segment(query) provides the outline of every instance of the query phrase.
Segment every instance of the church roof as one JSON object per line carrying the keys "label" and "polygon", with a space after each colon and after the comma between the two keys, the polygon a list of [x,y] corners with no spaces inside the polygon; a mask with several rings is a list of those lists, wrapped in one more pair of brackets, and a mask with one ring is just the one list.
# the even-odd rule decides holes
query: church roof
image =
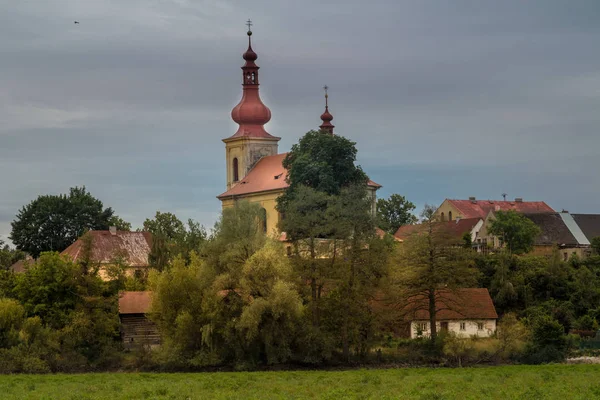
{"label": "church roof", "polygon": [[[241,180],[233,187],[227,191],[216,197],[222,199],[229,197],[241,196],[245,195],[284,189],[290,185],[286,182],[287,174],[287,170],[283,167],[282,162],[288,153],[276,154],[278,155],[266,156],[261,158],[245,177]],[[367,185],[378,189],[382,186],[370,180]]]}
{"label": "church roof", "polygon": [[506,211],[513,210],[520,213],[540,213],[555,212],[552,208],[543,201],[509,201],[487,200],[460,200],[448,199],[446,200],[462,213],[463,218],[485,218],[490,211]]}

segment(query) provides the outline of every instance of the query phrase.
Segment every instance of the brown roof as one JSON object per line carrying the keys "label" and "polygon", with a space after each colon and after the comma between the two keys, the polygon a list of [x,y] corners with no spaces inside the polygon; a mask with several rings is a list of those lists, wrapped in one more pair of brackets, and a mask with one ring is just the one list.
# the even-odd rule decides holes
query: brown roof
{"label": "brown roof", "polygon": [[[289,186],[286,181],[287,175],[287,170],[283,167],[282,162],[288,153],[276,154],[278,155],[266,156],[260,159],[244,178],[239,181],[236,185],[227,191],[216,197],[220,199],[237,196],[276,190],[283,190]],[[369,179],[368,186],[379,188],[382,186]]]}
{"label": "brown roof", "polygon": [[[151,248],[152,235],[148,232],[140,232],[118,231],[114,235],[107,231],[89,231],[92,237],[92,253],[91,258],[94,262],[102,264],[108,264],[112,262],[117,255],[121,254],[125,255],[125,262],[127,266],[134,267],[146,267],[149,265],[148,258]],[[76,261],[83,256],[83,240],[80,238],[61,253]]]}
{"label": "brown roof", "polygon": [[[498,317],[492,300],[487,288],[464,288],[453,291],[447,290],[436,290],[437,307],[436,320],[442,320],[473,319],[497,319]],[[428,302],[425,296],[417,296],[409,300],[410,304],[407,308],[408,310],[407,319],[412,320],[429,320]]]}
{"label": "brown roof", "polygon": [[554,244],[565,245],[578,245],[579,243],[561,217],[559,213],[535,213],[533,214],[525,214],[525,216],[536,224],[540,228],[541,232],[535,239],[534,245],[550,245]]}
{"label": "brown roof", "polygon": [[537,213],[554,212],[554,210],[543,201],[509,201],[487,200],[459,200],[447,199],[455,208],[459,210],[464,219],[473,218],[485,218],[490,211],[505,211],[514,210],[520,213]]}
{"label": "brown roof", "polygon": [[149,312],[151,305],[151,292],[147,291],[124,291],[119,293],[119,314],[145,314]]}
{"label": "brown roof", "polygon": [[[435,223],[436,229],[442,229],[453,237],[458,239],[462,239],[462,236],[466,233],[470,233],[481,219],[479,218],[469,218],[467,219],[462,219]],[[398,239],[404,240],[413,235],[423,233],[427,230],[427,224],[415,224],[413,225],[404,225],[399,228],[394,235]]]}
{"label": "brown roof", "polygon": [[10,270],[15,273],[22,273],[26,272],[26,267],[28,267],[34,264],[35,263],[35,259],[29,255],[27,255],[25,259],[20,260],[11,265]]}
{"label": "brown roof", "polygon": [[573,218],[583,233],[589,241],[596,237],[600,237],[600,214],[571,214]]}

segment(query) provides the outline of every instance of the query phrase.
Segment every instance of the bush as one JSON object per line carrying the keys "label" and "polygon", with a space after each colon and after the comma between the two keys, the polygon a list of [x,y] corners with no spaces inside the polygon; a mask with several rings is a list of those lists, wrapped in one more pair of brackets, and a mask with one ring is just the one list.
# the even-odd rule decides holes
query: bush
{"label": "bush", "polygon": [[538,364],[563,361],[565,359],[568,348],[567,336],[564,333],[564,327],[555,319],[549,316],[541,316],[536,319],[533,325],[532,340],[524,356],[524,362],[532,364]]}

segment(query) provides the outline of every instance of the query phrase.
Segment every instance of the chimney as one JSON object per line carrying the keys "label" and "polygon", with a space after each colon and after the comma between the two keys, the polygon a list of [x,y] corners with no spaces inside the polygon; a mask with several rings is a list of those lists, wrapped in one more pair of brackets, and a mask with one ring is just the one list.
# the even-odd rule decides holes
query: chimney
{"label": "chimney", "polygon": [[515,202],[520,203],[524,202],[523,201],[523,198],[515,198]]}
{"label": "chimney", "polygon": [[473,202],[471,203],[476,203],[476,197],[469,197],[469,201]]}
{"label": "chimney", "polygon": [[117,230],[116,226],[110,226],[109,229],[110,234],[113,235],[113,236],[117,234]]}

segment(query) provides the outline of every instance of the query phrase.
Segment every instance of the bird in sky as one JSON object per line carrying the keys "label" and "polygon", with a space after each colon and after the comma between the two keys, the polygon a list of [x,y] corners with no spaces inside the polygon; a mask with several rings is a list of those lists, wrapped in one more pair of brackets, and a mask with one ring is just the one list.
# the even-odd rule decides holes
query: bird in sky
{"label": "bird in sky", "polygon": [[79,24],[79,21],[74,21],[74,24]]}

